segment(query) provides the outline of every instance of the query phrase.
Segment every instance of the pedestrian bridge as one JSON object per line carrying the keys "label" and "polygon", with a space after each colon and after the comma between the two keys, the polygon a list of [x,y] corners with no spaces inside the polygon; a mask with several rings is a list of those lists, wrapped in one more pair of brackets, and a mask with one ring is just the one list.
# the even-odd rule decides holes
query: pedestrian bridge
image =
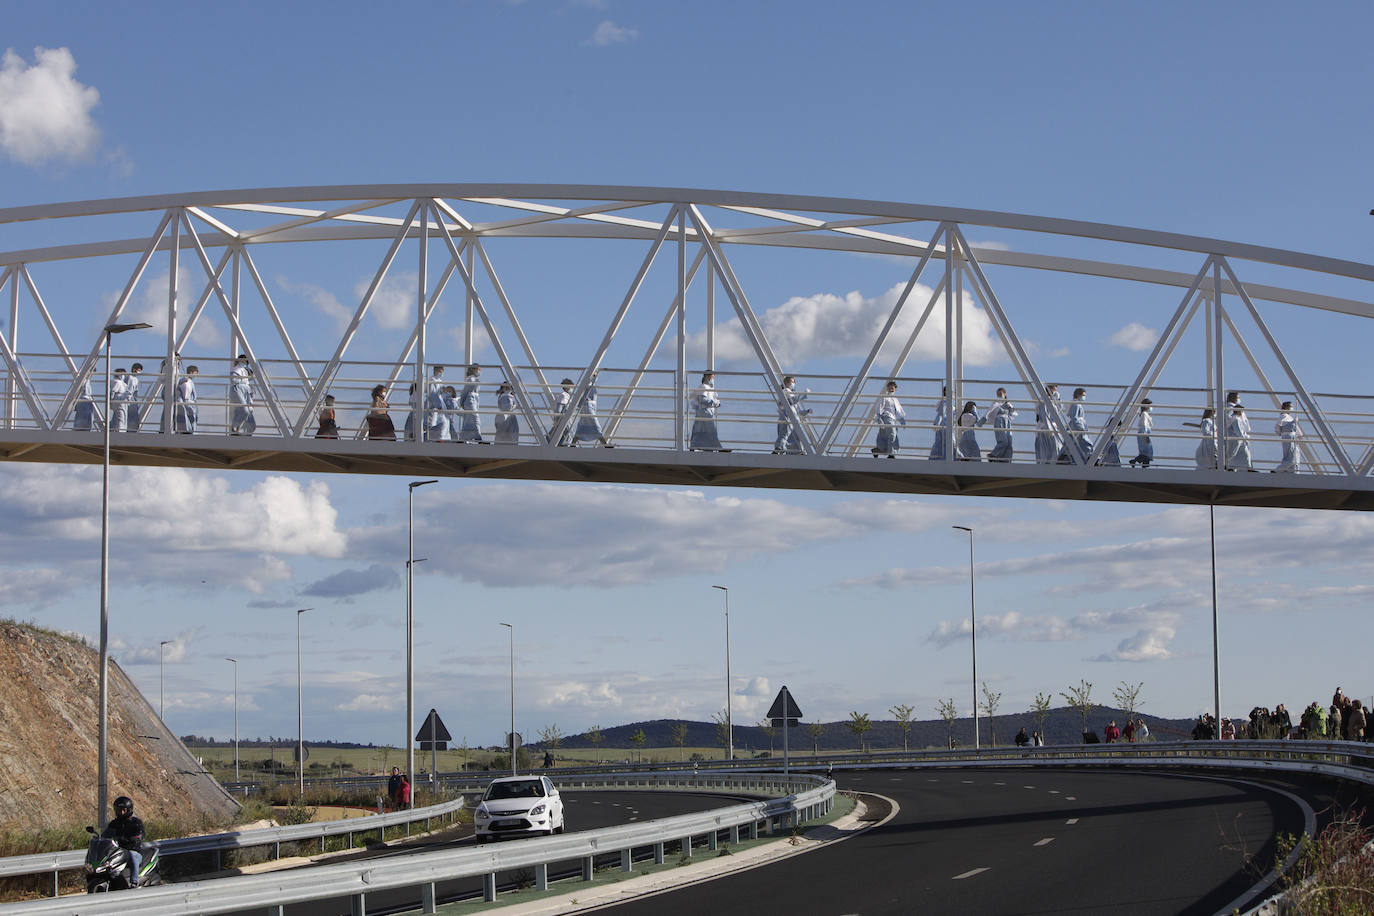
{"label": "pedestrian bridge", "polygon": [[[611,186],[436,184],[311,187],[205,192],[0,209],[7,249],[0,253],[1,459],[98,464],[106,426],[105,327],[144,321],[153,328],[109,335],[112,367],[144,366],[137,387],[111,385],[113,463],[305,472],[417,475],[1358,509],[1374,508],[1374,396],[1364,391],[1320,390],[1322,361],[1307,320],[1338,320],[1341,333],[1374,342],[1374,266],[1306,253],[1104,224],[911,204],[752,193]],[[780,271],[856,270],[880,257],[905,278],[839,349],[797,356],[787,309],[760,308]],[[1045,320],[1073,323],[1080,305],[1121,296],[1150,336],[1103,377],[1081,378],[1046,351]],[[1010,461],[986,461],[996,435],[991,422],[973,430],[982,461],[933,445],[960,440],[959,406],[975,400],[979,419],[1004,400],[1014,407]],[[907,417],[894,458],[875,457],[878,400],[890,379]],[[697,386],[714,369],[720,451],[693,449]],[[606,289],[597,309],[548,301],[550,272]],[[1199,426],[1203,413],[1236,393],[1250,425]],[[1143,401],[1151,401],[1153,461],[1132,467]],[[175,422],[194,365],[195,431]],[[463,402],[464,365],[481,365],[476,411]],[[437,364],[458,399],[426,405]],[[318,438],[321,413],[332,406],[338,437]],[[590,428],[594,424],[609,445],[564,442]],[[453,441],[466,416],[486,442]],[[1036,460],[1036,436],[1058,445],[1050,463]],[[497,442],[497,384],[509,381]],[[1080,386],[1083,419],[1077,426],[1068,405]],[[425,417],[418,438],[406,435],[414,411]],[[956,408],[935,420],[943,388]],[[381,439],[383,410],[398,435]],[[1215,462],[1196,459],[1205,437]],[[1051,383],[1061,386],[1062,403],[1046,398]],[[1017,335],[1027,322],[1041,329],[1038,337]],[[235,383],[233,358],[247,357]]]}

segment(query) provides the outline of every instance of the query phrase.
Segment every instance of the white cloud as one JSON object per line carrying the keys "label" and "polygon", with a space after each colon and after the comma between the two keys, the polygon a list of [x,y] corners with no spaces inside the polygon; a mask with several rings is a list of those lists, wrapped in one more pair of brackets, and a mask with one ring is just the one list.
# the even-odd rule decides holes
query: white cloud
{"label": "white cloud", "polygon": [[7,49],[0,65],[0,148],[11,158],[26,165],[38,165],[53,159],[80,160],[88,157],[100,144],[101,133],[90,112],[99,102],[99,91],[75,80],[76,61],[67,47],[52,49],[36,47],[35,63],[31,66],[12,49]]}
{"label": "white cloud", "polygon": [[[127,347],[132,349],[165,354],[165,338],[167,323],[170,270],[164,270],[159,273],[141,278],[138,287],[127,304],[120,320],[131,322],[146,322],[154,326],[139,337],[127,337]],[[199,265],[189,266],[183,260],[177,271],[177,298],[178,320],[185,323],[210,279]],[[188,339],[191,344],[208,349],[220,347],[227,338],[218,325],[223,319],[223,309],[215,294],[211,293],[212,299],[208,301]],[[110,309],[118,299],[119,292],[109,291],[103,297]],[[221,289],[225,279],[221,276]]]}
{"label": "white cloud", "polygon": [[[401,271],[391,270],[379,285],[369,307],[368,314],[376,319],[380,326],[387,329],[398,329],[413,326],[417,316],[418,273],[411,271]],[[359,280],[354,289],[357,300],[361,302],[374,278],[370,275]]]}
{"label": "white cloud", "polygon": [[1070,347],[1061,347],[1050,351],[1049,357],[1055,359],[1068,357],[1071,353]]}
{"label": "white cloud", "polygon": [[278,285],[288,293],[300,297],[333,322],[340,332],[347,326],[354,312],[342,304],[335,295],[322,287],[304,282],[294,282],[279,274],[275,279]]}
{"label": "white cloud", "polygon": [[599,47],[606,47],[614,44],[625,43],[633,40],[638,37],[638,30],[634,28],[618,26],[612,20],[603,20],[596,28],[590,37],[585,43]]}
{"label": "white cloud", "polygon": [[126,665],[141,664],[180,663],[186,660],[188,649],[204,629],[202,625],[181,631],[163,647],[159,642],[132,647],[117,637],[111,640],[112,651],[116,652],[121,663]]}
{"label": "white cloud", "polygon": [[1158,339],[1158,332],[1138,322],[1130,322],[1110,336],[1106,342],[1108,346],[1121,347],[1138,353],[1150,349]]}
{"label": "white cloud", "polygon": [[1175,627],[1159,626],[1142,631],[1120,642],[1115,650],[1092,658],[1091,661],[1114,662],[1143,662],[1167,660],[1177,656],[1171,649],[1171,644],[1176,634]]}
{"label": "white cloud", "polygon": [[355,712],[373,712],[390,711],[396,708],[397,702],[394,696],[387,694],[359,694],[352,699],[335,707],[338,711]]}
{"label": "white cloud", "polygon": [[[797,369],[808,360],[838,357],[861,357],[869,353],[906,283],[899,283],[877,297],[865,297],[855,290],[842,296],[826,293],[793,298],[758,315],[765,336],[785,369]],[[988,315],[966,295],[964,303],[965,359],[971,365],[986,366],[1004,357],[1004,350],[993,334]],[[880,355],[880,363],[895,359],[913,330],[933,290],[918,283],[911,293]],[[757,363],[738,317],[715,326],[716,358],[728,363]],[[917,360],[943,359],[945,350],[944,309],[937,304],[919,337],[909,359]],[[689,339],[689,352],[697,359],[705,356],[705,330]]]}

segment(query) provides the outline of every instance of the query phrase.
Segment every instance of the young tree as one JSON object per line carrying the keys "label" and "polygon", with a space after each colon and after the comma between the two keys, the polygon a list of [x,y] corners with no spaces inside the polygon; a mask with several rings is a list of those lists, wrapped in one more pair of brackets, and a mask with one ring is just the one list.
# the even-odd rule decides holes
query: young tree
{"label": "young tree", "polygon": [[1113,691],[1113,696],[1118,708],[1125,712],[1128,718],[1133,718],[1139,705],[1140,695],[1143,686],[1143,682],[1132,685],[1124,681]]}
{"label": "young tree", "polygon": [[769,753],[771,758],[774,752],[775,742],[775,737],[777,733],[777,728],[772,724],[772,720],[766,718],[759,721],[757,725],[764,734],[769,738],[770,744],[770,748]]}
{"label": "young tree", "polygon": [[995,728],[995,716],[1002,694],[992,692],[985,681],[982,685],[983,700],[981,704],[984,711],[988,714],[990,737],[990,746],[996,747]]}
{"label": "young tree", "polygon": [[647,737],[641,728],[635,731],[631,736],[629,740],[639,750],[640,762],[643,762],[643,748],[647,740]]}
{"label": "young tree", "polygon": [[864,752],[864,736],[872,729],[872,724],[868,714],[851,711],[849,720],[846,725],[856,737],[859,742],[859,748],[860,752]]}
{"label": "young tree", "polygon": [[954,724],[958,717],[958,707],[953,697],[939,701],[937,705],[938,712],[947,725],[947,746],[952,748],[953,744],[952,730]]}
{"label": "young tree", "polygon": [[1043,740],[1045,733],[1045,724],[1050,714],[1053,696],[1038,692],[1029,710],[1033,716]]}
{"label": "young tree", "polygon": [[595,751],[599,751],[599,746],[606,739],[600,725],[598,724],[592,726],[587,733],[587,738],[592,745]]}
{"label": "young tree", "polygon": [[914,705],[908,704],[902,704],[889,708],[903,734],[903,750],[908,751],[909,736],[913,725],[912,717],[914,712]]}
{"label": "young tree", "polygon": [[685,722],[678,722],[672,727],[671,734],[673,743],[680,748],[680,761],[685,760],[685,743],[689,732],[689,728]]}
{"label": "young tree", "polygon": [[825,733],[826,727],[824,723],[816,722],[805,725],[808,734],[813,740],[813,757],[818,756],[818,744],[819,738]]}
{"label": "young tree", "polygon": [[539,735],[541,743],[547,750],[558,749],[564,736],[557,724],[552,724],[540,730]]}
{"label": "young tree", "polygon": [[1086,718],[1098,707],[1091,700],[1092,683],[1080,678],[1080,685],[1076,687],[1070,686],[1066,692],[1060,692],[1070,707],[1079,713],[1081,718],[1081,729],[1083,733],[1087,732]]}
{"label": "young tree", "polygon": [[723,709],[718,712],[712,714],[712,719],[715,729],[715,735],[717,743],[723,747],[727,747],[730,742],[730,724],[726,710]]}

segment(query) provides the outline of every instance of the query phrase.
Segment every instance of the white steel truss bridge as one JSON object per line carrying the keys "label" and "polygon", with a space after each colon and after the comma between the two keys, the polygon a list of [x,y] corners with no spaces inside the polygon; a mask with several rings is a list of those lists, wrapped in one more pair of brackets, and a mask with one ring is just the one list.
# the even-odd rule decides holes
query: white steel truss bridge
{"label": "white steel truss bridge", "polygon": [[[505,184],[416,184],[303,187],[189,193],[0,209],[5,250],[0,252],[0,459],[44,462],[99,463],[108,390],[114,463],[305,472],[392,474],[1361,509],[1374,508],[1374,402],[1368,391],[1315,391],[1294,352],[1313,348],[1299,333],[1309,318],[1336,316],[1343,333],[1372,341],[1374,266],[1294,251],[1098,223],[912,204],[739,192],[608,186]],[[789,312],[757,307],[779,270],[812,270],[824,260],[834,272],[881,261],[904,277],[857,335],[863,346],[801,361],[789,348]],[[1107,378],[1078,379],[1017,328],[1049,318],[1073,322],[1073,299],[1130,298],[1142,324],[1160,328]],[[1019,409],[1006,428],[1014,444],[994,462],[950,446],[970,433],[988,450],[998,434],[986,411],[1005,402]],[[880,399],[891,379],[907,417],[893,461],[887,458]],[[1147,397],[1153,424],[1149,467],[1129,464]],[[715,376],[714,442],[703,440],[700,374]],[[607,290],[550,302],[551,272]],[[136,321],[154,328],[110,336],[114,366],[145,369],[106,377],[105,328]],[[985,426],[960,428],[961,405],[972,399]],[[1244,400],[1249,430],[1233,424],[1228,398]],[[469,364],[484,370],[475,383],[464,379]],[[1061,402],[1046,397],[1049,383],[1061,385]],[[937,411],[943,389],[954,409]]]}

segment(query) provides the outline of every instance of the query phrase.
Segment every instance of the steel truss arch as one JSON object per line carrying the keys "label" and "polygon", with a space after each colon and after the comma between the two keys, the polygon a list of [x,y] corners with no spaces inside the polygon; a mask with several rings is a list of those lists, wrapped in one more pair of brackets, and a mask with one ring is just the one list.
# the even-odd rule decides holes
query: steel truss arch
{"label": "steel truss arch", "polygon": [[[92,397],[99,344],[69,350],[31,265],[136,257],[113,307],[86,325],[120,321],[153,264],[168,264],[163,346],[152,349],[163,368],[113,417],[116,460],[132,463],[334,472],[417,473],[661,483],[1365,508],[1374,505],[1374,402],[1362,393],[1317,393],[1304,384],[1257,301],[1374,319],[1374,265],[1278,248],[1087,221],[907,203],[732,191],[593,185],[435,183],[356,185],[209,191],[2,208],[0,219],[15,247],[0,252],[0,309],[10,314],[0,341],[0,459],[81,462],[94,460],[100,415],[69,426]],[[1100,385],[1114,394],[1091,404],[1089,425],[1080,431],[1047,396],[1047,380],[989,276],[988,267],[1051,272],[1183,290],[1182,298],[1132,382]],[[819,376],[806,404],[782,389],[785,366],[733,263],[744,253],[764,248],[890,255],[908,259],[911,275],[853,372]],[[576,368],[544,365],[486,243],[496,239],[595,239],[649,245],[601,339]],[[1087,448],[1067,448],[1057,463],[959,461],[952,446],[959,432],[951,409],[938,428],[916,433],[919,455],[887,465],[862,457],[880,381],[889,378],[950,392],[951,403],[963,403],[965,391],[1002,384],[1023,403],[1043,405],[1042,433]],[[1162,434],[1167,456],[1143,473],[1111,465],[1116,446],[1140,416],[1140,399],[1158,392],[1178,418],[1202,406],[1217,407],[1230,387],[1222,342],[1239,349],[1256,382],[1261,426],[1292,400],[1304,422],[1302,468],[1258,479],[1236,476],[1252,462],[1223,423],[1213,435],[1216,466],[1199,469],[1188,459],[1198,435]],[[300,315],[278,305],[254,252],[363,241],[387,246],[327,360],[302,357]],[[486,345],[511,389],[519,437],[484,448],[432,439],[470,410],[446,408],[428,369],[435,360],[426,330],[445,291],[464,302],[462,364]],[[733,450],[694,451],[687,315],[705,300],[705,368],[714,369],[717,293],[727,318],[737,322],[755,362],[721,372]],[[404,406],[422,427],[409,441],[369,442],[359,421],[330,441],[311,434],[328,392],[357,389],[366,373],[415,389]],[[415,262],[417,282],[407,341],[395,361],[361,368],[348,355],[394,265]],[[614,365],[608,355],[655,271],[670,275],[676,292],[637,366]],[[193,352],[195,329],[211,315],[229,327],[229,354],[244,354],[253,371],[250,397],[262,410],[263,424],[242,435],[240,401],[224,356]],[[1001,380],[971,378],[963,318],[970,308],[982,310],[1014,373]],[[1120,258],[1103,260],[969,242],[973,230],[1008,230],[1025,240],[1065,238],[1113,246]],[[212,407],[191,439],[173,432],[179,381],[193,359],[206,364]],[[1205,385],[1159,389],[1161,374],[1189,330],[1206,332]],[[600,387],[615,397],[604,427],[617,451],[573,449],[563,441],[584,431],[587,397]],[[903,375],[918,337],[943,323],[944,378]],[[1304,280],[1284,287],[1245,278],[1277,268]],[[275,340],[249,329],[244,310],[261,306]],[[1276,452],[1284,443],[1277,433],[1256,435],[1256,453]],[[561,409],[555,373],[570,375],[569,407]],[[47,340],[32,344],[28,311],[38,316]],[[138,432],[117,424],[135,413],[145,420]],[[368,409],[353,393],[345,409],[357,416]],[[948,446],[927,458],[925,436]],[[225,422],[212,418],[222,386]],[[1167,249],[1170,264],[1147,255]]]}

